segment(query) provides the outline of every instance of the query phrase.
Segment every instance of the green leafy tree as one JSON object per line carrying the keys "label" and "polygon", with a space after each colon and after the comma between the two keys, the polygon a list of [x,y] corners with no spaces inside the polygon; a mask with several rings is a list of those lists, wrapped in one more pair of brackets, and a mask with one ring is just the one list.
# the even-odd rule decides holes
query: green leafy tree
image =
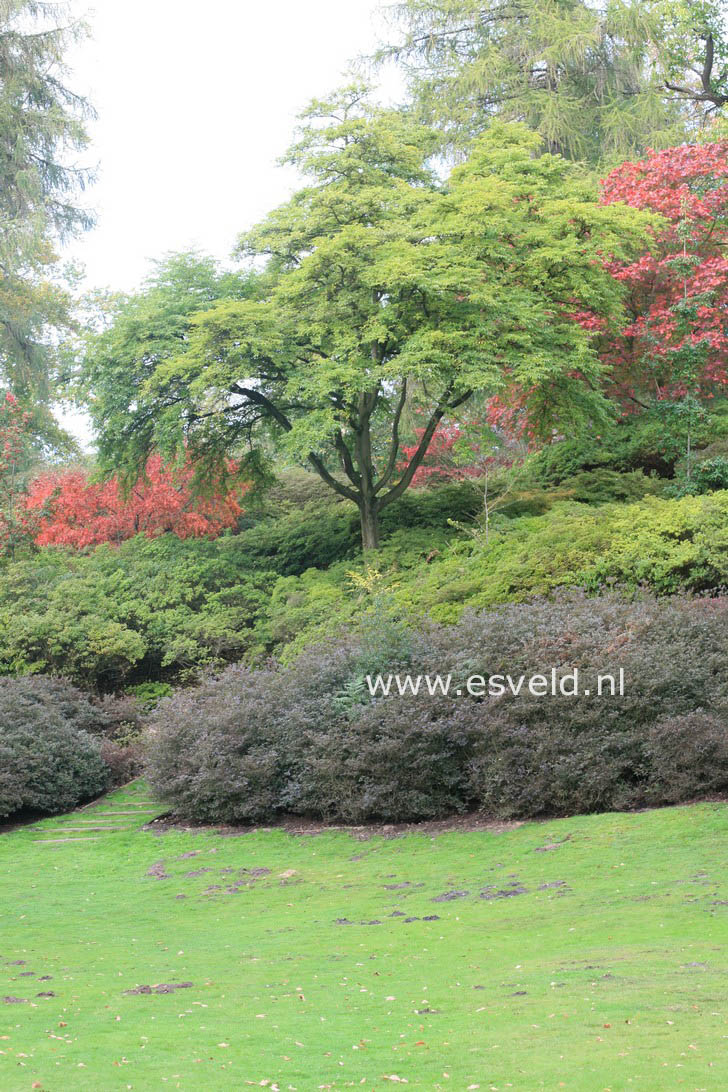
{"label": "green leafy tree", "polygon": [[163,433],[161,422],[155,419],[155,407],[144,398],[145,386],[162,368],[186,349],[195,315],[206,311],[222,300],[240,300],[255,294],[262,279],[254,273],[223,273],[213,259],[194,252],[182,252],[158,261],[139,292],[131,294],[102,294],[88,300],[87,330],[81,347],[82,363],[76,376],[75,389],[77,400],[88,407],[100,431],[100,453],[107,469],[128,485],[134,484],[147,463],[142,453],[149,450],[153,436],[164,450],[171,450],[179,431],[174,427],[171,442]]}
{"label": "green leafy tree", "polygon": [[404,70],[413,98],[421,113],[444,132],[447,143],[463,147],[495,117],[524,121],[541,134],[549,150],[594,163],[611,162],[680,142],[691,123],[704,117],[705,109],[725,104],[728,75],[719,3],[706,0],[605,0],[597,5],[584,0],[405,0],[390,6],[393,41],[380,51],[379,60],[395,59]]}
{"label": "green leafy tree", "polygon": [[82,25],[69,19],[65,6],[42,3],[32,0],[0,0],[0,380],[27,403],[49,400],[58,360],[59,332],[70,328],[70,297],[57,271],[56,244],[91,225],[91,217],[77,201],[90,175],[74,163],[72,158],[88,144],[85,123],[92,114],[89,104],[67,85],[64,58],[70,46],[85,32]]}
{"label": "green leafy tree", "polygon": [[[267,269],[257,298],[224,300],[192,320],[185,343],[161,358],[129,340],[118,352],[112,348],[123,329],[116,324],[91,352],[86,368],[95,392],[94,414],[108,466],[121,459],[138,468],[153,448],[187,450],[200,460],[217,463],[244,450],[259,455],[272,435],[288,456],[309,464],[329,487],[358,506],[365,549],[379,546],[379,513],[408,489],[439,423],[477,392],[494,393],[513,383],[525,392],[535,429],[574,428],[609,411],[590,334],[573,317],[587,305],[608,321],[619,314],[621,289],[598,259],[599,252],[629,253],[644,240],[645,214],[624,207],[600,205],[580,169],[558,157],[538,155],[539,137],[518,124],[493,127],[443,185],[428,166],[434,135],[402,113],[370,107],[360,88],[346,90],[329,103],[315,103],[288,158],[310,182],[240,241],[241,253]],[[407,407],[423,425],[416,448],[401,466],[402,421]]]}

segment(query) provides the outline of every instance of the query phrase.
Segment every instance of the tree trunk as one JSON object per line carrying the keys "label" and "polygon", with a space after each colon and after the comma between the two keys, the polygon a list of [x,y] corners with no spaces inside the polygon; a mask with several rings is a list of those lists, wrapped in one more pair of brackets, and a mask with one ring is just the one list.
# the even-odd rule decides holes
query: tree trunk
{"label": "tree trunk", "polygon": [[379,524],[379,516],[374,498],[362,498],[359,505],[363,551],[378,550],[380,545]]}
{"label": "tree trunk", "polygon": [[377,390],[360,394],[358,402],[358,420],[355,432],[355,461],[358,468],[359,490],[358,504],[360,513],[363,551],[377,550],[380,545],[378,510],[379,506],[374,490],[374,471],[371,446],[370,419],[377,400]]}

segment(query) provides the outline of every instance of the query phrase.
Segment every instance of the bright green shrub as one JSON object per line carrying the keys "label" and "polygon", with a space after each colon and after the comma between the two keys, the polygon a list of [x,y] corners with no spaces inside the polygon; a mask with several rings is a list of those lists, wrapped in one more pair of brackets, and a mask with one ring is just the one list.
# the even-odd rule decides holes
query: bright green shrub
{"label": "bright green shrub", "polygon": [[[465,607],[485,608],[547,594],[561,587],[583,587],[594,593],[615,584],[634,590],[644,585],[663,595],[705,592],[728,585],[728,493],[722,492],[703,497],[686,497],[679,500],[650,497],[633,504],[596,507],[560,501],[543,515],[509,519],[500,513],[487,543],[483,533],[457,538],[448,543],[401,532],[387,543],[374,562],[381,573],[379,590],[388,592],[402,617],[429,615],[441,622],[456,622]],[[273,643],[290,642],[285,658],[340,626],[352,624],[369,599],[354,583],[349,573],[362,570],[361,564],[342,563],[323,572],[313,571],[275,585],[270,610]]]}
{"label": "bright green shrub", "polygon": [[46,548],[32,558],[7,565],[0,570],[0,673],[46,672],[64,674],[89,688],[114,689],[125,681],[144,680],[235,659],[255,647],[254,625],[265,612],[268,594],[277,577],[274,573],[244,569],[239,562],[236,538],[185,540],[169,535],[150,540],[140,536],[117,547],[101,546],[85,554]]}
{"label": "bright green shrub", "polygon": [[144,682],[128,688],[128,693],[132,696],[146,709],[151,709],[158,704],[162,698],[170,696],[173,688],[169,683],[151,682]]}
{"label": "bright green shrub", "polygon": [[542,517],[503,521],[488,543],[465,541],[453,544],[441,557],[419,572],[418,579],[393,591],[403,608],[418,613],[429,612],[441,621],[454,621],[465,605],[483,607],[511,601],[522,601],[562,586],[584,587],[594,592],[613,583],[635,588],[644,585],[663,595],[688,591],[698,593],[728,585],[728,493],[722,492],[703,497],[688,497],[678,500],[649,497],[638,503],[594,508],[572,504],[560,504]]}
{"label": "bright green shrub", "polygon": [[628,472],[619,472],[604,468],[591,471],[585,471],[565,480],[557,492],[567,498],[583,504],[600,505],[616,502],[627,503],[639,500],[647,495],[659,492],[660,488],[657,479],[648,477],[640,470]]}

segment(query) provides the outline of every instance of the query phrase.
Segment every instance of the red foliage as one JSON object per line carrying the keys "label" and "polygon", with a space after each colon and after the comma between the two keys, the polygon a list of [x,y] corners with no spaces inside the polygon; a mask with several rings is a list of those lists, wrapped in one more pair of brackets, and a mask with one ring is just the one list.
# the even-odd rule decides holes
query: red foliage
{"label": "red foliage", "polygon": [[487,402],[486,419],[491,428],[507,437],[513,443],[520,442],[530,446],[537,439],[537,434],[529,419],[528,408],[528,399],[531,391],[512,384],[507,394],[494,396]]}
{"label": "red foliage", "polygon": [[90,482],[83,470],[44,474],[30,485],[24,508],[39,515],[39,525],[35,539],[38,545],[61,545],[81,548],[106,542],[118,543],[140,533],[152,538],[169,531],[181,538],[219,535],[224,529],[234,526],[242,511],[240,503],[246,487],[242,486],[229,492],[221,488],[209,497],[197,497],[192,488],[193,470],[189,464],[178,470],[165,466],[159,456],[152,456],[147,463],[145,478],[140,478],[127,497],[116,479],[98,483]]}
{"label": "red foliage", "polygon": [[641,162],[628,162],[615,169],[603,182],[602,201],[607,204],[618,202],[660,213],[668,224],[655,234],[655,249],[631,264],[612,263],[612,273],[628,287],[630,320],[619,337],[604,345],[604,360],[611,365],[620,396],[638,395],[641,390],[658,399],[681,397],[690,388],[708,398],[728,383],[728,259],[725,255],[728,242],[728,142],[678,147],[651,153]]}
{"label": "red foliage", "polygon": [[[456,423],[440,425],[434,432],[423,461],[414,474],[411,484],[415,487],[425,485],[433,479],[440,481],[456,481],[478,477],[484,472],[482,466],[476,463],[465,466],[459,465],[455,445],[462,440],[463,434],[460,426]],[[404,459],[397,467],[400,472],[404,471],[416,452],[424,432],[422,428],[415,430],[416,443],[411,446],[403,446],[402,451]],[[470,444],[471,449],[477,457],[479,453],[478,444]]]}

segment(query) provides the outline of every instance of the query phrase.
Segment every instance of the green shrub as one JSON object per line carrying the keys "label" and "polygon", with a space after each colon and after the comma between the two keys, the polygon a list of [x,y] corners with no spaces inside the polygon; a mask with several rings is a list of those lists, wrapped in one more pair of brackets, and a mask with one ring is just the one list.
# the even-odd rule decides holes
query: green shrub
{"label": "green shrub", "polygon": [[[717,492],[704,497],[666,498],[652,496],[628,505],[593,506],[560,501],[542,515],[512,518],[500,511],[486,543],[484,532],[452,539],[429,532],[397,532],[385,544],[374,563],[381,574],[381,589],[388,592],[402,617],[430,616],[443,623],[456,622],[466,607],[487,608],[510,602],[523,602],[562,587],[582,587],[595,594],[618,583],[632,591],[646,586],[661,595],[708,592],[728,585],[728,492]],[[371,599],[352,582],[351,572],[362,572],[362,562],[340,563],[325,571],[312,570],[299,577],[289,577],[275,584],[269,606],[266,638],[285,660],[340,626],[353,624]]]}
{"label": "green shrub", "polygon": [[[279,617],[275,607],[286,600],[291,579],[332,566],[342,574],[357,564],[360,536],[357,511],[350,505],[315,495],[300,511],[288,506],[276,519],[263,515],[242,533],[218,538],[180,540],[171,534],[150,540],[140,535],[115,547],[105,545],[84,553],[54,548],[39,550],[35,556],[0,566],[0,674],[51,673],[65,675],[85,687],[106,692],[146,682],[185,681],[205,667],[217,667],[245,656],[254,661],[295,636],[300,626]],[[394,557],[405,538],[410,552],[421,558],[452,536],[447,520],[464,518],[475,510],[477,496],[468,483],[413,493],[385,511],[384,526],[390,545],[388,556]]]}
{"label": "green shrub", "polygon": [[659,487],[655,478],[648,477],[640,470],[628,472],[619,472],[604,468],[591,471],[586,471],[564,481],[559,491],[564,497],[583,504],[600,505],[616,502],[624,503],[637,501],[651,493],[656,493]]}
{"label": "green shrub", "polygon": [[501,519],[489,540],[455,542],[428,566],[420,568],[414,581],[400,579],[394,594],[404,611],[417,614],[428,613],[443,622],[456,621],[465,606],[487,607],[502,603],[523,601],[564,586],[580,587],[596,592],[617,583],[634,590],[644,585],[662,595],[706,592],[728,585],[728,493],[722,492],[703,497],[687,497],[677,500],[649,496],[636,504],[593,507],[568,503],[558,504],[543,516],[510,520]]}
{"label": "green shrub", "polygon": [[[178,693],[160,705],[153,719],[148,773],[155,788],[182,817],[215,822],[267,821],[284,812],[349,822],[420,820],[479,808],[496,817],[523,817],[639,807],[728,791],[728,649],[728,600],[627,600],[614,594],[597,599],[571,591],[546,600],[467,615],[455,626],[426,625],[409,632],[391,619],[384,637],[372,643],[371,630],[307,650],[290,665],[255,671],[237,665],[196,689]],[[552,667],[558,674],[580,672],[580,695],[534,696],[525,686],[516,694],[468,697],[464,683],[472,676],[550,674]],[[404,672],[452,677],[452,690],[463,689],[463,697],[421,694],[372,697],[361,676]],[[619,677],[624,671],[625,693],[598,697],[598,676]]]}
{"label": "green shrub", "polygon": [[[675,407],[668,403],[657,405],[648,411],[625,418],[595,434],[560,440],[543,448],[528,460],[525,476],[533,482],[548,487],[560,484],[584,472],[606,469],[616,472],[638,471],[672,479],[677,464],[684,455],[686,436],[676,435],[671,414]],[[706,447],[728,436],[728,399],[713,404],[710,414],[694,423],[692,441],[694,448]]]}
{"label": "green shrub", "polygon": [[237,538],[182,540],[169,534],[152,540],[139,536],[117,547],[101,546],[85,554],[45,548],[33,558],[6,565],[0,572],[0,674],[48,672],[65,675],[89,689],[114,690],[124,683],[179,676],[185,671],[236,659],[255,646],[254,626],[266,609],[268,594],[278,576],[274,573],[247,569],[240,563]]}
{"label": "green shrub", "polygon": [[683,472],[676,482],[674,492],[676,496],[693,495],[699,495],[719,490],[728,490],[728,455],[716,455],[711,457],[702,459],[692,470],[690,480],[685,477],[685,467],[681,468]]}
{"label": "green shrub", "polygon": [[144,682],[128,688],[128,694],[139,702],[145,709],[149,710],[155,707],[162,698],[170,696],[172,692],[172,687],[169,683],[151,682]]}
{"label": "green shrub", "polygon": [[[67,675],[86,687],[109,691],[146,682],[185,681],[202,669],[245,658],[258,663],[273,651],[286,660],[341,626],[354,623],[372,599],[350,576],[366,568],[359,556],[338,560],[327,568],[282,576],[253,566],[245,541],[247,533],[217,540],[133,539],[114,550],[103,546],[84,556],[50,549],[0,569],[0,674],[50,672]],[[660,594],[697,593],[728,585],[728,491],[673,499],[649,496],[630,504],[587,505],[540,494],[497,512],[487,543],[482,532],[454,534],[453,528],[414,525],[389,532],[373,564],[381,572],[381,583],[404,617],[430,615],[442,622],[455,622],[466,607],[482,608],[529,599],[564,586],[584,587],[595,593],[615,583],[634,589],[646,585]],[[439,489],[424,500],[415,495],[415,504],[435,504]],[[530,503],[543,514],[516,515]],[[454,502],[440,515],[443,524],[457,508]],[[275,558],[257,560],[268,566]]]}
{"label": "green shrub", "polygon": [[[429,615],[441,622],[456,622],[465,607],[484,608],[507,602],[521,602],[564,586],[584,587],[595,593],[615,583],[634,589],[645,586],[662,595],[703,592],[728,585],[728,491],[676,498],[648,495],[637,501],[597,503],[610,493],[625,496],[652,484],[644,475],[599,470],[579,475],[550,492],[537,487],[508,499],[492,519],[489,538],[471,515],[481,503],[480,488],[468,482],[415,492],[383,513],[392,520],[376,560],[366,562],[333,535],[330,524],[309,511],[260,521],[244,533],[215,540],[132,539],[117,549],[103,546],[82,555],[52,548],[0,568],[0,674],[52,673],[67,676],[88,689],[109,692],[144,683],[190,682],[201,670],[244,659],[255,664],[273,653],[288,661],[305,646],[356,620],[372,599],[351,577],[373,564],[381,574],[381,583],[404,618]],[[327,510],[330,520],[343,520],[359,536],[348,504],[332,504]],[[322,565],[332,541],[331,556],[345,553],[326,567],[295,571],[318,551]]]}
{"label": "green shrub", "polygon": [[20,679],[0,679],[0,816],[6,816],[23,809],[47,813],[67,810],[103,791],[109,783],[110,771],[102,758],[102,743],[89,732],[105,727],[104,715],[76,690],[60,680],[32,677]]}
{"label": "green shrub", "polygon": [[[297,576],[311,569],[325,569],[340,561],[354,559],[361,554],[361,535],[358,511],[353,505],[343,501],[327,490],[328,496],[317,496],[296,506],[286,498],[275,518],[262,519],[239,536],[235,551],[244,567],[272,569],[282,576]],[[385,541],[403,529],[447,530],[450,521],[471,521],[482,508],[482,493],[471,481],[445,484],[436,488],[411,490],[381,513],[381,530]],[[283,497],[287,498],[287,491],[279,486]],[[310,488],[303,492],[304,498],[310,495]],[[292,481],[300,482],[297,475]]]}
{"label": "green shrub", "polygon": [[306,503],[300,509],[289,509],[273,519],[261,520],[237,537],[234,551],[244,569],[268,569],[284,576],[299,574],[310,568],[324,568],[344,558],[353,558],[360,549],[360,534],[356,509],[348,504],[317,500]]}

